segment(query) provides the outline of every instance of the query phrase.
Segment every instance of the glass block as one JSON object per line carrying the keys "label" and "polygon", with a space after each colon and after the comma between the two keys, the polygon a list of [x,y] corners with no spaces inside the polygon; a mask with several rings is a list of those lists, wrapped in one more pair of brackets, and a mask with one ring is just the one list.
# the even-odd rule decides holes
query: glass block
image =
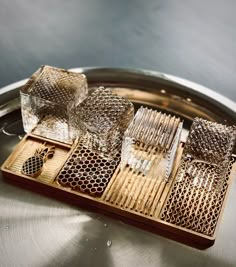
{"label": "glass block", "polygon": [[236,140],[236,126],[228,126],[218,123],[209,121],[199,118],[195,118],[191,127],[186,143],[185,147],[185,151],[191,158],[199,160],[220,166],[228,166],[229,162],[232,155]]}
{"label": "glass block", "polygon": [[87,87],[87,83],[85,75],[67,71],[65,70],[48,66],[42,66],[39,70],[35,72],[20,92],[21,96],[21,103],[22,117],[24,129],[27,133],[32,131],[34,134],[51,139],[67,143],[71,143],[72,141],[69,125],[69,116],[70,110],[84,100],[87,96],[88,91]]}
{"label": "glass block", "polygon": [[122,172],[126,167],[133,169],[133,172],[142,174],[149,177],[155,177],[155,174],[162,172],[161,176],[167,181],[172,171],[174,161],[179,143],[183,125],[179,118],[169,115],[163,114],[160,112],[155,111],[151,109],[141,107],[137,112],[132,122],[125,132],[122,145],[121,162],[121,168]]}
{"label": "glass block", "polygon": [[192,125],[187,139],[185,145],[181,161],[181,167],[179,169],[177,177],[178,181],[184,180],[187,174],[192,180],[192,185],[199,188],[203,188],[208,191],[220,191],[224,183],[224,180],[227,174],[236,141],[236,127],[232,126],[228,126],[218,123],[209,121],[199,118],[195,118]]}
{"label": "glass block", "polygon": [[72,110],[70,118],[70,125],[72,129],[71,132],[76,134],[76,137],[84,136],[88,141],[90,147],[94,150],[107,157],[111,157],[119,151],[121,147],[121,143],[123,134],[126,129],[133,118],[134,114],[134,108],[132,103],[128,100],[120,96],[113,94],[111,90],[103,87],[99,87],[87,98],[79,105]]}

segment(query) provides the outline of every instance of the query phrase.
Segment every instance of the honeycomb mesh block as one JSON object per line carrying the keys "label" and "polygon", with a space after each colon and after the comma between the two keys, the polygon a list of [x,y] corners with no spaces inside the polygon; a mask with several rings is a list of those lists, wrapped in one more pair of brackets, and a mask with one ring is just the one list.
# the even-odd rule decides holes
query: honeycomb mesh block
{"label": "honeycomb mesh block", "polygon": [[88,148],[88,142],[85,141],[85,139],[81,139],[76,148],[72,153],[63,167],[57,177],[57,181],[61,186],[70,188],[74,190],[86,193],[93,195],[99,196],[103,193],[118,164],[120,160],[120,154],[115,155],[112,159],[105,158],[98,153]]}
{"label": "honeycomb mesh block", "polygon": [[78,106],[74,108],[70,118],[70,126],[74,129],[73,132],[76,133],[76,137],[85,136],[89,142],[92,149],[109,157],[115,154],[119,151],[123,134],[133,117],[134,113],[134,108],[131,102],[124,98],[113,94],[111,90],[107,88],[99,87],[86,99]]}

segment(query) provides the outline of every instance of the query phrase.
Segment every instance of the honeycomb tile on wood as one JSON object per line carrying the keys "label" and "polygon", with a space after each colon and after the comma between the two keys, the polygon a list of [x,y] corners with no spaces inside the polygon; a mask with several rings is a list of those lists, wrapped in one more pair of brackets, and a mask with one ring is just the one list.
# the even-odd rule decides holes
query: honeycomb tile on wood
{"label": "honeycomb tile on wood", "polygon": [[99,196],[102,194],[120,161],[120,154],[115,155],[112,159],[108,159],[104,157],[98,153],[90,149],[86,143],[87,140],[81,139],[75,149],[70,156],[61,170],[57,177],[57,181],[61,186],[70,188],[73,190],[75,190],[93,195]]}

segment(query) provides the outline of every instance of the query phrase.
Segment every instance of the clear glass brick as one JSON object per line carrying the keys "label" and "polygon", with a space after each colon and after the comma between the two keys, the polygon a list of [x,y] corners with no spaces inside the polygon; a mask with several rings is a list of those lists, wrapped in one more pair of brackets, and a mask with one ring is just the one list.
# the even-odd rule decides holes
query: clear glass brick
{"label": "clear glass brick", "polygon": [[70,110],[84,100],[87,96],[88,91],[87,87],[87,83],[85,75],[67,71],[62,69],[55,68],[48,66],[44,66],[35,72],[20,92],[21,96],[21,105],[23,125],[26,132],[31,132],[37,135],[51,139],[67,143],[71,143],[72,141],[69,124],[69,116]]}
{"label": "clear glass brick", "polygon": [[97,151],[107,157],[117,154],[121,147],[122,137],[124,132],[133,118],[134,114],[134,108],[132,103],[128,100],[120,96],[113,94],[111,90],[103,87],[99,87],[87,98],[79,105],[72,110],[70,118],[70,125],[72,129],[71,133],[76,133],[76,137],[84,136],[88,141],[89,145],[93,150]]}
{"label": "clear glass brick", "polygon": [[178,181],[182,181],[187,173],[193,180],[193,185],[201,188],[203,187],[209,191],[214,190],[219,192],[222,188],[230,163],[236,140],[236,127],[232,126],[228,126],[215,122],[209,121],[199,118],[195,118],[192,125],[187,139],[185,145],[182,158],[182,164],[185,166],[179,169],[178,177]]}
{"label": "clear glass brick", "polygon": [[167,181],[172,171],[173,164],[180,139],[180,137],[182,130],[182,123],[179,118],[169,115],[163,114],[160,112],[155,111],[151,109],[141,107],[137,112],[133,120],[125,132],[122,144],[121,163],[121,170],[123,170],[127,167],[131,168],[134,172],[156,178],[157,173]]}

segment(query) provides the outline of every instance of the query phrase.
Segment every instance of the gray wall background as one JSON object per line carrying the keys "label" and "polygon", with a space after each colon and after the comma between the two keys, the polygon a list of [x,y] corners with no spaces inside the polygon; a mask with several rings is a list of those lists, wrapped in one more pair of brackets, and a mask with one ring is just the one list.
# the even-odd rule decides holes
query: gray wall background
{"label": "gray wall background", "polygon": [[132,0],[128,1],[122,0],[118,1],[108,0],[42,0],[38,1],[26,0],[0,0],[0,87],[30,76],[40,65],[47,64],[65,68],[88,66],[98,66],[144,68],[164,72],[182,77],[204,85],[236,101],[235,87],[236,83],[236,0],[207,0],[203,1],[189,0]]}

